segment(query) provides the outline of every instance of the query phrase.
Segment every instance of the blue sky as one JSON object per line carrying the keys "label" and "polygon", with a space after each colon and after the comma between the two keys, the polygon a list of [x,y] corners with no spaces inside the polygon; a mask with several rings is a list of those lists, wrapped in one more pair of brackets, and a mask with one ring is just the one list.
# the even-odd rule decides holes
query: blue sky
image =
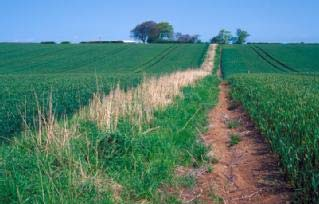
{"label": "blue sky", "polygon": [[214,0],[91,0],[1,0],[0,5],[0,41],[30,41],[35,42],[47,40],[61,41],[68,40],[76,42],[84,40],[117,40],[130,39],[130,30],[137,24],[145,20],[168,21],[173,25],[176,31],[193,34],[199,34],[203,40],[208,40],[222,28],[234,31],[238,28],[247,29],[251,36],[249,41],[286,42],[319,42],[319,0],[313,0]]}

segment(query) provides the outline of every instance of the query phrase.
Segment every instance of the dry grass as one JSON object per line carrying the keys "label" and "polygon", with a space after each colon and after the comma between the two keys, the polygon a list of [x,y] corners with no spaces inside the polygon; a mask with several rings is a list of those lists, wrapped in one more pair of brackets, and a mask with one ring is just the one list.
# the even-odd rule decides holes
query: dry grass
{"label": "dry grass", "polygon": [[112,91],[107,96],[97,93],[94,96],[85,115],[91,120],[96,121],[99,127],[113,132],[117,127],[119,118],[123,117],[129,119],[134,124],[138,126],[146,122],[150,122],[154,111],[165,107],[172,102],[174,98],[181,95],[181,89],[186,86],[190,85],[210,74],[211,74],[213,66],[213,60],[215,56],[216,45],[211,45],[207,56],[200,69],[191,69],[184,71],[180,71],[167,75],[162,76],[157,78],[153,77],[148,79],[144,79],[142,83],[136,88],[126,91],[122,90],[118,87]]}

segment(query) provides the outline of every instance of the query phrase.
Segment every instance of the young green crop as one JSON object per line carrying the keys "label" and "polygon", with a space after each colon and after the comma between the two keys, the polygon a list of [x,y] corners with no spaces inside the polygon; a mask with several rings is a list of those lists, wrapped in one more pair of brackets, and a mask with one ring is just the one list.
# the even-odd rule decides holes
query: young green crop
{"label": "young green crop", "polygon": [[319,72],[319,45],[313,44],[307,44],[303,45],[299,44],[250,44],[248,45],[227,45],[223,46],[222,65],[223,74],[225,78],[231,77],[232,75],[240,73],[281,73],[304,72]]}
{"label": "young green crop", "polygon": [[283,166],[289,177],[296,188],[297,193],[301,193],[303,202],[319,203],[319,102],[319,75],[295,75],[273,74],[251,74],[249,75],[238,75],[230,78],[231,88],[231,94],[234,99],[240,101],[252,119],[257,125],[265,137],[267,137],[274,151],[279,154]]}
{"label": "young green crop", "polygon": [[319,72],[319,44],[261,44],[256,46],[262,49],[268,53],[274,58],[281,61],[284,64],[288,66],[301,72]]}
{"label": "young green crop", "polygon": [[163,73],[194,67],[199,67],[203,61],[203,56],[206,52],[208,45],[204,44],[153,44],[149,45],[139,44],[134,45],[130,44],[70,44],[54,45],[32,44],[0,44],[0,74],[35,74],[84,73],[105,73],[109,74],[122,73],[131,73],[137,70],[148,73]]}
{"label": "young green crop", "polygon": [[48,103],[49,96],[52,92],[53,106],[54,110],[57,116],[69,115],[75,112],[79,107],[87,105],[88,102],[99,87],[105,94],[119,83],[124,87],[136,86],[144,75],[157,75],[194,67],[199,67],[202,62],[208,46],[204,44],[156,44],[152,45],[108,44],[68,44],[56,45],[34,44],[8,44],[0,44],[0,136],[2,139],[20,132],[24,128],[24,122],[32,128],[37,123],[33,120],[37,113],[38,108],[46,110]]}

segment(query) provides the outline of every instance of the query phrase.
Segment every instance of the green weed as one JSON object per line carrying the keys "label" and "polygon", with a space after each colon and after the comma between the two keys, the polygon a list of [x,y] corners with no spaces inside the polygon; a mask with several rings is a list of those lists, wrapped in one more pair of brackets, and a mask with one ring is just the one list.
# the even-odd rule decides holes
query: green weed
{"label": "green weed", "polygon": [[239,134],[235,133],[231,133],[230,136],[230,146],[233,146],[238,144],[241,140],[241,138]]}

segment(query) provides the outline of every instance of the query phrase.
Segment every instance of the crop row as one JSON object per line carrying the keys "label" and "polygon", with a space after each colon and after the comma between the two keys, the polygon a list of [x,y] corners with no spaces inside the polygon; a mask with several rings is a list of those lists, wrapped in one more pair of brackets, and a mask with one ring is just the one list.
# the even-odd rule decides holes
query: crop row
{"label": "crop row", "polygon": [[273,149],[280,157],[283,166],[289,177],[296,188],[298,193],[302,195],[304,200],[315,203],[319,202],[319,102],[319,75],[311,75],[257,74],[251,74],[249,75],[238,75],[230,78],[231,87],[232,89],[231,94],[234,99],[240,101],[244,107],[263,134],[269,141]]}

